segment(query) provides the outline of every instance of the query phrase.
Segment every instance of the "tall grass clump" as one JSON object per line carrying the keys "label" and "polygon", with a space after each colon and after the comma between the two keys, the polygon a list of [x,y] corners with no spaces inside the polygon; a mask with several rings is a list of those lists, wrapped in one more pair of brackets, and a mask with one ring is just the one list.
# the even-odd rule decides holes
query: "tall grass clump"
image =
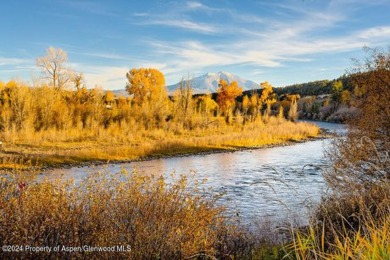
{"label": "tall grass clump", "polygon": [[[22,257],[27,258],[96,258],[167,259],[225,258],[230,259],[248,253],[244,246],[246,237],[245,232],[226,218],[223,208],[215,204],[216,198],[204,194],[195,183],[191,183],[185,176],[169,184],[162,178],[157,178],[141,175],[135,171],[131,173],[124,171],[115,175],[96,173],[77,186],[71,182],[45,181],[36,183],[18,178],[8,179],[2,178],[0,184],[0,245],[24,245],[55,248],[60,245],[60,252],[0,252],[0,258]],[[124,246],[125,250],[112,252],[86,251],[83,246],[98,247],[111,247]],[[70,247],[82,250],[71,252],[65,250]]]}
{"label": "tall grass clump", "polygon": [[[390,161],[386,152],[380,153],[380,149],[370,142],[371,145],[365,145],[363,149],[358,143],[354,146],[365,150],[366,156],[355,161],[350,160],[345,156],[333,158],[334,165],[325,175],[332,192],[324,197],[314,212],[309,229],[310,236],[303,235],[311,244],[316,246],[311,252],[311,257],[318,255],[326,258],[341,259],[389,259],[390,247],[390,235],[389,231],[390,219],[390,180],[385,176],[390,166]],[[345,145],[345,140],[337,140],[332,149],[342,149],[341,145]],[[298,234],[298,239],[303,234]],[[299,247],[299,251],[305,247]]]}
{"label": "tall grass clump", "polygon": [[333,195],[323,199],[321,203],[314,213],[310,224],[308,227],[293,231],[294,242],[287,248],[292,251],[291,256],[295,259],[390,259],[390,234],[389,230],[390,226],[390,187],[387,183],[386,186],[378,187],[374,187],[370,190],[354,196],[340,195]]}

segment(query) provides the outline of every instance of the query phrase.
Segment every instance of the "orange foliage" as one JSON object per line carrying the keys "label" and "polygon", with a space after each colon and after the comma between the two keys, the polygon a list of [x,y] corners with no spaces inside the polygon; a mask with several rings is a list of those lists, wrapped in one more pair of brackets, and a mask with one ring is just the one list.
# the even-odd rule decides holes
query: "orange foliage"
{"label": "orange foliage", "polygon": [[235,98],[241,95],[243,91],[243,88],[238,86],[238,83],[235,81],[229,84],[224,80],[221,79],[219,83],[217,101],[222,111],[225,112],[231,109],[235,103]]}

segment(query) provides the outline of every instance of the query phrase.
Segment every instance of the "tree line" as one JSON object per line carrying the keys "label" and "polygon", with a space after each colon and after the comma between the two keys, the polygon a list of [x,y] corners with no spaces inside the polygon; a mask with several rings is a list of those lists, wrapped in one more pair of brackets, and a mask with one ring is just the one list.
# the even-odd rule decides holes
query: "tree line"
{"label": "tree line", "polygon": [[42,69],[41,83],[37,86],[32,87],[25,83],[12,80],[6,83],[0,81],[0,131],[43,131],[49,129],[67,129],[71,128],[86,129],[107,128],[113,125],[135,124],[142,129],[171,127],[173,125],[188,129],[207,127],[214,122],[222,119],[227,124],[239,123],[244,124],[258,120],[266,121],[269,116],[289,117],[292,121],[296,119],[296,112],[290,111],[290,103],[296,103],[296,99],[292,98],[284,105],[278,101],[271,84],[265,82],[260,84],[261,92],[255,92],[250,95],[243,95],[243,89],[235,82],[220,81],[217,95],[193,95],[191,81],[183,81],[173,95],[169,96],[165,86],[165,79],[163,73],[154,68],[132,68],[126,75],[128,81],[126,87],[129,97],[117,97],[110,91],[104,91],[100,88],[87,89],[83,74],[73,71],[67,64],[67,55],[65,51],[50,47],[44,56],[37,58],[36,65]]}

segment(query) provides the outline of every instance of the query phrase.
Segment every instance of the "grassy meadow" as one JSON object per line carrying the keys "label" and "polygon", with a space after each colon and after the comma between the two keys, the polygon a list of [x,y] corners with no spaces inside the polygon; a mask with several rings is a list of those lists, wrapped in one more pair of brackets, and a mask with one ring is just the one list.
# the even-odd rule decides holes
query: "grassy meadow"
{"label": "grassy meadow", "polygon": [[226,150],[233,151],[238,149],[283,144],[288,142],[305,140],[312,137],[316,137],[319,133],[319,129],[314,125],[307,123],[295,123],[271,117],[266,124],[261,121],[251,123],[244,126],[236,125],[224,125],[223,119],[220,127],[216,118],[215,127],[211,127],[206,130],[201,129],[189,131],[183,130],[175,132],[163,129],[144,130],[140,131],[134,130],[122,131],[127,127],[111,127],[102,131],[93,132],[74,129],[57,131],[56,130],[34,133],[17,134],[7,133],[2,135],[4,142],[0,168],[17,168],[21,169],[32,166],[57,166],[90,162],[96,162],[136,160],[154,157],[169,156]]}
{"label": "grassy meadow", "polygon": [[[284,103],[288,104],[292,103],[290,109],[273,109],[272,105],[277,102],[271,85],[267,82],[262,85],[264,89],[262,94],[254,94],[249,99],[246,95],[241,103],[236,98],[242,94],[242,89],[234,82],[230,84],[222,80],[216,100],[210,95],[193,96],[191,87],[188,83],[169,96],[165,89],[164,74],[154,69],[132,69],[127,90],[133,96],[125,97],[116,97],[111,91],[105,92],[96,88],[89,90],[79,86],[74,90],[56,88],[45,85],[30,86],[20,82],[12,81],[5,83],[0,82],[0,139],[3,143],[0,161],[0,169],[24,169],[44,167],[54,167],[64,165],[97,162],[138,160],[152,157],[167,156],[224,150],[232,150],[253,147],[261,147],[286,143],[290,141],[298,141],[317,136],[320,130],[315,126],[305,123],[296,123],[297,116],[296,97],[292,96],[292,100]],[[133,80],[142,77],[142,83]]]}

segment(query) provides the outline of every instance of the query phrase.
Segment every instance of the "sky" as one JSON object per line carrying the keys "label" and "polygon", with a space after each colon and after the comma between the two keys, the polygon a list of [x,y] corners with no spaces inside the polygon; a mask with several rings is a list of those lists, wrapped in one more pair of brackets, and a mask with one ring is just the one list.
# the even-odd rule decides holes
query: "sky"
{"label": "sky", "polygon": [[387,49],[390,44],[390,0],[300,0],[264,1],[246,0],[172,1],[154,0],[142,1],[120,0],[95,1],[89,0],[1,0],[0,5],[0,80],[4,82],[15,79],[30,83],[35,82],[42,76],[35,64],[38,57],[43,56],[48,47],[62,48],[68,55],[68,66],[77,71],[84,73],[88,89],[99,85],[105,89],[124,89],[126,84],[126,72],[133,68],[147,67],[159,69],[165,76],[167,86],[179,82],[182,78],[199,76],[208,72],[226,71],[259,83],[267,80],[275,87],[324,79],[334,79],[345,73],[352,64],[351,59],[365,57],[364,46]]}

